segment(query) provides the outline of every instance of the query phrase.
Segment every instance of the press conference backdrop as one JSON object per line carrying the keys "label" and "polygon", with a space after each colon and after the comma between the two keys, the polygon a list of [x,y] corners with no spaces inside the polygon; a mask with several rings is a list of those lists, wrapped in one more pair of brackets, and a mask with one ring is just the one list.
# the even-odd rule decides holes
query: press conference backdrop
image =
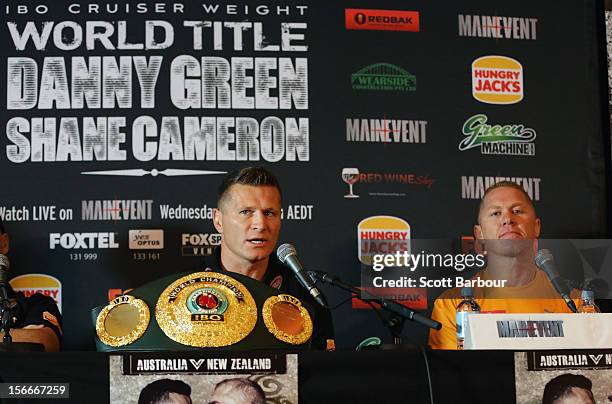
{"label": "press conference backdrop", "polygon": [[[0,213],[11,236],[11,272],[15,287],[54,295],[64,313],[65,349],[88,349],[94,346],[88,311],[121,292],[175,272],[197,268],[219,239],[210,219],[222,173],[253,165],[264,165],[276,173],[282,183],[284,218],[280,242],[293,242],[307,268],[332,272],[349,282],[359,283],[358,228],[360,221],[375,216],[393,216],[406,222],[412,238],[458,238],[471,234],[479,200],[486,186],[499,177],[520,182],[532,196],[543,222],[544,237],[604,236],[606,232],[605,178],[606,95],[604,61],[603,3],[595,1],[519,1],[367,2],[166,2],[6,2],[2,9],[2,125]],[[333,311],[339,346],[352,346],[369,335],[387,335],[372,311],[353,309],[348,302]],[[405,337],[425,343],[426,330],[407,325]],[[334,304],[347,297],[338,291],[325,289]]]}

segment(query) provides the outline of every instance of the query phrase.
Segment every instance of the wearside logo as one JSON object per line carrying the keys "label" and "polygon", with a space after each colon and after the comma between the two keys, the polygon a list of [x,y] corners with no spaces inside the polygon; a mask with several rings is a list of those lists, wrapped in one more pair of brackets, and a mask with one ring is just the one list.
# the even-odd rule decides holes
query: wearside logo
{"label": "wearside logo", "polygon": [[403,31],[418,32],[420,23],[419,18],[419,12],[415,11],[387,10],[361,9],[345,9],[345,27],[349,30],[380,30]]}
{"label": "wearside logo", "polygon": [[485,56],[477,59],[472,63],[472,93],[474,98],[481,102],[489,104],[512,104],[520,102],[523,98],[524,94],[523,75],[523,67],[519,62],[511,58],[504,56]]}
{"label": "wearside logo", "polygon": [[351,75],[352,85],[352,90],[372,90],[395,91],[416,91],[416,77],[401,67],[388,63],[377,63],[366,66],[355,73]]}

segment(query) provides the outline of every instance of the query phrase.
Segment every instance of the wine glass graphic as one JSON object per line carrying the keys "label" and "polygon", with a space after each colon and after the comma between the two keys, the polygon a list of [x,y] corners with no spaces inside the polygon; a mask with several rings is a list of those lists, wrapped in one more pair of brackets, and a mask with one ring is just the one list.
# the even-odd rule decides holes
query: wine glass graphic
{"label": "wine glass graphic", "polygon": [[359,170],[356,168],[342,168],[342,180],[349,185],[349,194],[343,196],[346,198],[359,198],[359,195],[355,195],[353,192],[353,184],[358,183],[359,175]]}

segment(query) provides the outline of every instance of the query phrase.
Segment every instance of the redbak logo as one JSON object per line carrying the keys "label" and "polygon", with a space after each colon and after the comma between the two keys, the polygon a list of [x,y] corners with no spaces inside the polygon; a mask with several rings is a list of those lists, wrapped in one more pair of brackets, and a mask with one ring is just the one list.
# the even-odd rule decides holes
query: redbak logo
{"label": "redbak logo", "polygon": [[[379,288],[365,287],[363,289],[377,297],[395,300],[400,303],[415,310],[426,310],[428,306],[427,297],[427,288]],[[351,304],[353,309],[372,309],[371,305],[353,296]],[[381,307],[377,303],[371,302],[377,308]]]}
{"label": "redbak logo", "polygon": [[419,16],[419,12],[415,11],[387,10],[357,9],[345,9],[345,28],[351,30],[383,30],[402,31],[419,32],[420,25]]}

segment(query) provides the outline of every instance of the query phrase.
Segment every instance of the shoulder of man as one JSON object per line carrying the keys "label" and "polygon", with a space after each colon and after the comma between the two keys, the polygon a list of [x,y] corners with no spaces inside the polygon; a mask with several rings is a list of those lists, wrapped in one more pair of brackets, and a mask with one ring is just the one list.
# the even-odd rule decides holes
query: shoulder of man
{"label": "shoulder of man", "polygon": [[30,326],[43,326],[52,329],[56,334],[60,341],[63,334],[62,325],[62,316],[56,303],[51,297],[36,293],[27,297],[21,292],[17,292],[14,297],[18,302],[22,310],[23,315],[17,326],[23,328]]}

